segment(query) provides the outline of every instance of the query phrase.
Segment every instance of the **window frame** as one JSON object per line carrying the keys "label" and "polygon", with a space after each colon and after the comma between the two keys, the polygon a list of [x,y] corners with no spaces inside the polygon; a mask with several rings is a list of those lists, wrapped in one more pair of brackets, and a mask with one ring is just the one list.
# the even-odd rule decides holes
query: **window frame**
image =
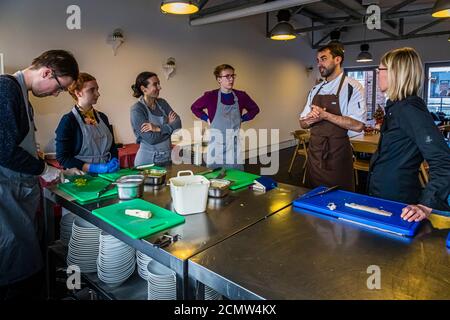
{"label": "window frame", "polygon": [[[376,109],[376,102],[377,76],[376,69],[379,65],[371,65],[369,66],[362,66],[344,67],[344,73],[347,77],[349,72],[366,71],[371,71],[373,72],[372,91],[372,103],[370,115],[370,119],[368,118],[365,120],[371,120],[373,119],[373,115]],[[368,108],[367,103],[367,96],[366,99],[366,105]]]}
{"label": "window frame", "polygon": [[428,104],[428,99],[429,81],[428,77],[429,71],[430,68],[437,67],[449,67],[450,69],[450,60],[446,60],[448,61],[429,62],[425,62],[424,65],[424,83],[422,95],[423,100],[424,100],[428,110],[431,112],[433,112],[429,109]]}

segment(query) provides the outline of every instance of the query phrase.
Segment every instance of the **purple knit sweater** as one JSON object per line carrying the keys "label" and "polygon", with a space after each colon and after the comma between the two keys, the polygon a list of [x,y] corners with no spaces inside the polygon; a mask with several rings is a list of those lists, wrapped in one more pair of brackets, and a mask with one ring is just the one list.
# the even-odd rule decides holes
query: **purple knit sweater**
{"label": "purple knit sweater", "polygon": [[[216,112],[217,106],[217,100],[219,88],[215,90],[205,92],[203,96],[198,99],[192,104],[191,109],[194,114],[199,118],[204,120],[209,118],[210,122],[212,122],[214,118]],[[252,119],[258,114],[260,110],[258,106],[249,96],[246,92],[238,90],[232,90],[237,95],[240,112],[243,117],[243,121],[247,121]],[[226,95],[222,94],[222,103],[226,105],[230,105],[234,103],[232,94]],[[245,109],[247,113],[243,115],[243,110]],[[205,113],[205,109],[207,109],[207,113]]]}

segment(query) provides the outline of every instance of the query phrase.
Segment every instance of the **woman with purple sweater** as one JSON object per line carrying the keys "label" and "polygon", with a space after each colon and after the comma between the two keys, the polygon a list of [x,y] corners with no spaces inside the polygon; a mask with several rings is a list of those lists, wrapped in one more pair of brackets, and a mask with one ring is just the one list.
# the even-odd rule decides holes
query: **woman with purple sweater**
{"label": "woman with purple sweater", "polygon": [[213,168],[219,167],[243,169],[243,161],[240,156],[240,147],[239,132],[241,123],[253,119],[259,112],[259,108],[255,102],[250,98],[246,92],[233,89],[234,83],[236,77],[235,70],[231,65],[223,64],[216,67],[214,71],[214,75],[219,85],[219,89],[205,92],[203,96],[196,100],[191,107],[192,112],[199,118],[210,123],[210,133],[211,139],[209,143],[206,163],[208,167]]}

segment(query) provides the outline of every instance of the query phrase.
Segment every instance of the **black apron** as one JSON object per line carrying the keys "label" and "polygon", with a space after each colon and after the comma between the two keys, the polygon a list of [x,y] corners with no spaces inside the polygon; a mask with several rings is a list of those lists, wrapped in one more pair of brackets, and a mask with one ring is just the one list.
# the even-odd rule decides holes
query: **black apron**
{"label": "black apron", "polygon": [[[11,284],[25,279],[40,271],[43,267],[43,262],[38,237],[36,213],[40,204],[40,190],[38,177],[10,170],[10,169],[0,166],[0,286]],[[37,158],[37,154],[35,138],[35,129],[31,105],[28,100],[28,93],[24,81],[22,72],[17,72],[15,76],[21,89],[28,117],[29,129],[28,134],[20,144],[21,149],[22,148]]]}

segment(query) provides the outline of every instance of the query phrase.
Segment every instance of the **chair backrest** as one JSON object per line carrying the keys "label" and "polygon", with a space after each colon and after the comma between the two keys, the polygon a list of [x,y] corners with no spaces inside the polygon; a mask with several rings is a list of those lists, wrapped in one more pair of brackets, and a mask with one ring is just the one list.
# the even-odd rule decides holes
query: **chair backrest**
{"label": "chair backrest", "polygon": [[362,142],[358,141],[351,141],[351,144],[354,152],[367,153],[372,154],[376,152],[378,145],[373,143]]}
{"label": "chair backrest", "polygon": [[448,137],[448,135],[450,131],[450,124],[446,124],[448,125],[443,125],[438,127],[441,133],[446,137]]}
{"label": "chair backrest", "polygon": [[310,131],[305,129],[301,129],[293,132],[294,137],[299,141],[299,143],[303,144],[304,143],[308,143],[310,138]]}

